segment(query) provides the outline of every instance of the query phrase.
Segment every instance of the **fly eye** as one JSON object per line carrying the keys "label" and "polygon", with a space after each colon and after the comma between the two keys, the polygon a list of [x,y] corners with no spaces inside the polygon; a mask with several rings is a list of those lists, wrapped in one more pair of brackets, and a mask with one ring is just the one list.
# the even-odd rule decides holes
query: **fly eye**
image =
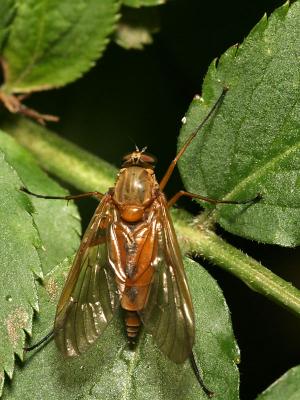
{"label": "fly eye", "polygon": [[125,161],[127,161],[131,158],[132,154],[133,153],[129,153],[127,154],[124,156],[123,156],[122,160]]}
{"label": "fly eye", "polygon": [[156,164],[157,161],[156,157],[150,154],[143,153],[141,156],[141,160],[146,163],[151,164]]}

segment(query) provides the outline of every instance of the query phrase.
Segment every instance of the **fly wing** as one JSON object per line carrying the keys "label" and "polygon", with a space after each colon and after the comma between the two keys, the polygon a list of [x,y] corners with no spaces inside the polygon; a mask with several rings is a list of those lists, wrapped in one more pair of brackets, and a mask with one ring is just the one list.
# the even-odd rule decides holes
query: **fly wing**
{"label": "fly wing", "polygon": [[148,296],[145,306],[141,314],[141,318],[146,330],[151,333],[160,350],[170,359],[174,362],[181,363],[185,361],[191,354],[195,336],[195,332],[194,311],[185,273],[182,258],[173,225],[167,207],[166,200],[162,194],[158,199],[160,205],[159,210],[160,220],[157,224],[157,251],[153,256],[152,261],[155,271],[152,282],[149,289]]}
{"label": "fly wing", "polygon": [[58,347],[65,356],[75,356],[80,354],[86,350],[102,333],[112,318],[115,310],[118,304],[118,298],[116,286],[113,274],[107,260],[107,243],[106,233],[110,218],[110,209],[111,201],[109,195],[105,195],[97,208],[93,217],[85,233],[62,292],[57,308],[54,328],[55,340]]}

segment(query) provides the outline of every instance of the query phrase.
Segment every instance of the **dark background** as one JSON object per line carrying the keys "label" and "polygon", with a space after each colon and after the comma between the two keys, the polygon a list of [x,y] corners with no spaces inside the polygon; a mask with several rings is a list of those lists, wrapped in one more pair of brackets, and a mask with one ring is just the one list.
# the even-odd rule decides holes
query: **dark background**
{"label": "dark background", "polygon": [[[88,150],[118,166],[123,155],[133,150],[133,140],[140,147],[147,145],[149,150],[158,157],[157,175],[161,177],[175,153],[177,136],[181,125],[180,121],[195,94],[201,92],[202,80],[211,61],[220,55],[230,46],[241,42],[266,11],[267,15],[284,2],[271,0],[243,1],[226,1],[174,0],[159,8],[162,29],[155,36],[154,44],[141,51],[127,51],[111,42],[103,57],[91,71],[78,81],[62,89],[34,95],[28,103],[41,111],[61,116],[60,124],[49,126],[64,136]],[[241,400],[251,400],[288,369],[299,363],[300,349],[299,343],[300,321],[288,312],[253,292],[236,278],[211,265],[201,262],[220,283],[232,313],[233,326],[241,351]],[[248,253],[285,279],[300,287],[300,276],[298,272],[300,251],[267,245],[261,245],[230,235],[219,229],[220,234],[230,242]],[[92,201],[80,205],[85,225],[95,206]],[[167,188],[167,194],[171,194],[182,188],[177,172]]]}

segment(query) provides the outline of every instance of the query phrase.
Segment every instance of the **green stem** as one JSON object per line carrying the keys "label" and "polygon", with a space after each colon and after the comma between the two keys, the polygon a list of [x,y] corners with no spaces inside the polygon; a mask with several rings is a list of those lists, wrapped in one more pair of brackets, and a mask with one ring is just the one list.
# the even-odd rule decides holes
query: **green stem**
{"label": "green stem", "polygon": [[[209,229],[192,226],[190,217],[182,217],[183,213],[175,212],[174,217],[175,226],[183,248],[185,252],[195,252],[208,259],[217,265],[236,276],[252,289],[294,312],[300,315],[300,291],[273,273],[258,262],[224,241]],[[12,124],[5,126],[6,130],[14,136],[21,144],[32,152],[44,168],[82,191],[89,191],[98,190],[104,192],[113,184],[117,170],[105,162],[56,135],[45,128],[37,125],[27,120],[20,118]]]}
{"label": "green stem", "polygon": [[186,218],[181,220],[178,218],[174,221],[176,230],[185,242],[185,251],[195,253],[207,259],[214,264],[222,268],[237,277],[253,290],[267,297],[277,303],[300,315],[300,291],[291,284],[287,282],[269,270],[251,257],[226,242],[212,231],[200,227],[196,227],[191,224],[187,224]]}
{"label": "green stem", "polygon": [[33,153],[42,167],[52,174],[69,183],[79,190],[84,192],[95,191],[106,192],[109,187],[113,186],[117,171],[113,166],[66,140],[42,126],[24,118],[16,118],[2,126],[2,129],[13,135],[17,140],[22,145]]}

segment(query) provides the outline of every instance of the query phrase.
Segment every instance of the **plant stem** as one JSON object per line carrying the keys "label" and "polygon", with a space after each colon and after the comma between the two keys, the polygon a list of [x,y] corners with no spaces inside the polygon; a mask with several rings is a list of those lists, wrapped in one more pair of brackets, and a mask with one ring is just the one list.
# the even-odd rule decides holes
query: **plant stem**
{"label": "plant stem", "polygon": [[176,230],[185,242],[185,251],[195,253],[207,259],[214,264],[229,272],[240,279],[249,287],[253,290],[265,296],[300,316],[300,291],[291,284],[281,278],[252,258],[240,250],[229,244],[211,230],[203,229],[200,226],[196,227],[191,224],[187,224],[186,219],[182,220],[177,218],[174,222]]}
{"label": "plant stem", "polygon": [[[300,316],[300,291],[291,284],[276,275],[255,260],[226,242],[211,230],[202,226],[192,226],[190,217],[186,218],[186,213],[174,212],[174,223],[184,252],[195,252],[239,278],[253,290],[267,297]],[[56,135],[45,128],[23,118],[19,118],[11,124],[6,125],[4,129],[13,135],[20,143],[34,154],[42,166],[51,173],[71,184],[81,191],[89,191],[98,190],[104,192],[113,184],[117,171],[114,167]]]}
{"label": "plant stem", "polygon": [[13,119],[2,126],[2,130],[6,131],[16,138],[18,142],[30,151],[34,155],[41,166],[50,173],[57,176],[77,189],[84,192],[95,191],[106,192],[111,185],[112,187],[118,170],[110,164],[73,144],[54,133],[44,127],[24,118],[20,117]]}

